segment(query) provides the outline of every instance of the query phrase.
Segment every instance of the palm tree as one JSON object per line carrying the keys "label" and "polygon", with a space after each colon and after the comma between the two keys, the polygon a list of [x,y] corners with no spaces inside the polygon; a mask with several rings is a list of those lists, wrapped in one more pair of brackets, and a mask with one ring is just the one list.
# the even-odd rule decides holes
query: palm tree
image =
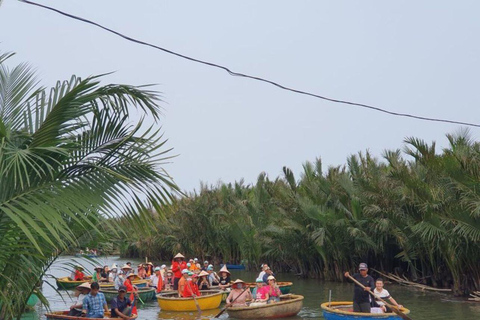
{"label": "palm tree", "polygon": [[[76,245],[79,237],[91,231],[101,232],[99,225],[120,236],[128,235],[116,222],[120,215],[134,224],[149,223],[148,207],[152,206],[158,212],[162,212],[162,206],[171,202],[178,189],[171,178],[161,167],[167,157],[162,135],[155,125],[145,128],[142,120],[147,116],[158,122],[160,114],[159,95],[145,88],[126,85],[112,85],[100,86],[98,77],[91,77],[83,80],[74,76],[68,81],[59,82],[50,90],[40,88],[33,72],[27,64],[21,64],[9,70],[5,63],[12,54],[1,54],[0,59],[0,319],[19,318],[34,287],[54,260],[65,250]],[[140,111],[143,117],[132,125],[131,106]]]}

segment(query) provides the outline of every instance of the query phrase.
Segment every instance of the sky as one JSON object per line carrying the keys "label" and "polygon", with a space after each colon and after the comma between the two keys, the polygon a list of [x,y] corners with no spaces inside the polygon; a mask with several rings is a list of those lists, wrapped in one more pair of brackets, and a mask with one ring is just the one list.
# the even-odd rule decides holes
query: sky
{"label": "sky", "polygon": [[[243,1],[80,0],[37,1],[96,22],[132,37],[196,58],[226,66],[235,71],[269,79],[290,87],[333,98],[368,104],[392,111],[480,124],[479,104],[480,50],[480,18],[480,1],[281,1]],[[326,101],[285,91],[264,83],[229,75],[223,71],[188,61],[155,49],[132,43],[93,26],[14,0],[4,0],[0,8],[0,51],[18,53],[8,64],[28,62],[36,69],[43,85],[51,87],[59,80],[69,79],[72,74],[83,77],[111,72],[101,83],[155,84],[162,97],[163,117],[159,123],[175,158],[163,166],[181,188],[189,192],[200,188],[200,182],[210,185],[244,179],[246,184],[253,184],[262,171],[272,179],[282,174],[283,166],[289,167],[299,179],[304,162],[321,158],[325,170],[330,166],[344,165],[350,155],[368,150],[379,159],[384,151],[404,148],[404,138],[417,137],[429,142],[436,141],[439,151],[448,144],[445,134],[458,132],[462,126],[396,117],[365,109]],[[470,128],[471,137],[479,139],[479,128]]]}

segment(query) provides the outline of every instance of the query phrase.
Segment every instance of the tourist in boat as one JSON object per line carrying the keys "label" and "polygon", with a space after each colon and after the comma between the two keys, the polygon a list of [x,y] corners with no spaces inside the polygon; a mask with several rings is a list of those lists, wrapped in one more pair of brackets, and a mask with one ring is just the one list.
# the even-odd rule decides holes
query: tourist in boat
{"label": "tourist in boat", "polygon": [[104,318],[104,313],[108,311],[107,304],[104,294],[98,291],[100,287],[97,281],[91,284],[91,289],[89,294],[85,297],[83,301],[83,305],[82,316],[86,316],[88,318]]}
{"label": "tourist in boat", "polygon": [[[133,272],[129,274],[128,275],[127,280],[125,280],[124,285],[126,288],[127,292],[130,292],[129,300],[134,301],[136,295],[137,297],[138,293],[138,288],[134,285],[133,284],[133,280],[134,280],[136,276]],[[134,305],[132,309],[132,314],[137,314],[136,306]]]}
{"label": "tourist in boat", "polygon": [[139,263],[141,264],[138,264],[137,269],[137,275],[142,279],[144,279],[146,276],[146,271],[143,265],[143,264]]}
{"label": "tourist in boat", "polygon": [[102,270],[101,274],[101,278],[100,281],[102,281],[109,282],[109,277],[110,271],[108,266],[106,265],[105,265]]}
{"label": "tourist in boat", "polygon": [[82,314],[83,302],[84,298],[88,295],[91,289],[90,283],[86,282],[76,287],[76,290],[75,295],[77,298],[76,302],[71,306],[70,305],[70,310],[68,314],[69,316],[73,316],[80,317]]}
{"label": "tourist in boat", "polygon": [[164,278],[164,288],[166,291],[171,290],[173,290],[173,283],[174,279],[172,270],[167,270],[167,271]]}
{"label": "tourist in boat", "polygon": [[[253,290],[252,293],[253,299],[257,300],[257,294],[261,289],[264,285],[263,278],[257,278],[256,281],[256,286]],[[259,299],[261,299],[260,297]]]}
{"label": "tourist in boat", "polygon": [[281,291],[276,282],[276,278],[273,276],[269,276],[267,279],[268,283],[269,284],[261,289],[267,292],[266,293],[267,303],[275,302],[279,302],[280,300]]}
{"label": "tourist in boat", "polygon": [[144,267],[145,267],[146,274],[146,278],[148,278],[154,275],[154,266],[152,262],[148,262]]}
{"label": "tourist in boat", "polygon": [[160,267],[161,271],[161,274],[164,281],[165,283],[166,276],[168,269],[166,265],[164,264],[163,263]]}
{"label": "tourist in boat", "polygon": [[[115,284],[116,281],[118,276],[118,268],[116,264],[114,262],[110,269],[109,278],[109,282],[111,282]],[[117,290],[119,289],[117,288],[116,288]]]}
{"label": "tourist in boat", "polygon": [[208,261],[204,261],[203,268],[202,266],[201,271],[203,271],[207,272],[207,270],[209,263]]}
{"label": "tourist in boat", "polygon": [[83,269],[84,271],[83,267],[79,266],[77,266],[75,267],[74,278],[73,276],[74,281],[80,281],[84,280],[85,274],[84,276]]}
{"label": "tourist in boat", "polygon": [[133,319],[132,315],[132,311],[133,302],[126,296],[127,290],[126,286],[122,286],[118,289],[118,293],[117,297],[113,298],[111,302],[111,318],[121,318],[127,320]]}
{"label": "tourist in boat", "polygon": [[275,275],[271,269],[270,267],[266,266],[264,275],[263,276],[263,280],[265,284],[268,284],[268,278],[271,276],[275,277]]}
{"label": "tourist in boat", "polygon": [[128,274],[132,272],[131,264],[130,266],[127,262],[126,264],[122,266],[121,271],[119,274],[119,275],[123,275],[122,276],[125,281],[128,276]]}
{"label": "tourist in boat", "polygon": [[102,274],[103,268],[100,266],[96,266],[94,269],[94,271],[92,279],[94,282],[98,282],[100,281],[102,277],[101,272]]}
{"label": "tourist in boat", "polygon": [[127,278],[127,277],[131,270],[131,267],[126,264],[122,266],[121,270],[117,275],[117,277],[114,283],[115,288],[118,290],[119,287],[122,286]]}
{"label": "tourist in boat", "polygon": [[154,274],[151,278],[150,282],[150,286],[155,288],[157,293],[159,293],[163,288],[163,279],[161,275],[161,269],[160,267],[156,267],[154,270]]}
{"label": "tourist in boat", "polygon": [[205,271],[202,270],[198,275],[199,279],[198,280],[198,286],[200,290],[206,290],[210,289],[210,284],[207,278],[209,274]]}
{"label": "tourist in boat", "polygon": [[265,271],[268,267],[268,265],[266,264],[262,264],[261,267],[261,271],[258,276],[257,278],[259,278],[263,279],[264,274],[265,276]]}
{"label": "tourist in boat", "polygon": [[231,307],[229,306],[238,307],[244,307],[248,305],[246,304],[247,300],[252,300],[252,295],[250,291],[243,280],[239,279],[237,279],[232,285],[232,289],[229,294],[226,300],[226,307]]}
{"label": "tourist in boat", "polygon": [[186,279],[183,290],[182,295],[183,298],[186,298],[194,296],[196,297],[200,296],[200,294],[198,286],[195,280],[198,277],[190,271],[191,274]]}
{"label": "tourist in boat", "polygon": [[[375,296],[380,298],[384,300],[388,299],[391,303],[399,308],[402,308],[403,306],[398,304],[396,301],[384,287],[384,282],[382,278],[378,278],[375,283],[375,288],[373,292]],[[383,312],[392,312],[389,307],[385,305],[386,304],[378,299],[375,299],[374,304],[378,305],[378,307],[382,309]]]}
{"label": "tourist in boat", "polygon": [[199,271],[199,268],[198,268],[196,263],[195,263],[194,259],[190,259],[189,263],[187,265],[188,270],[195,273]]}
{"label": "tourist in boat", "polygon": [[194,258],[194,262],[196,269],[199,273],[201,270],[201,266],[198,260],[198,258]]}
{"label": "tourist in boat", "polygon": [[212,286],[218,286],[220,281],[220,277],[218,275],[213,269],[213,265],[210,264],[207,268],[207,271],[209,275],[208,278],[211,287]]}
{"label": "tourist in boat", "polygon": [[230,284],[231,280],[230,276],[231,274],[227,269],[226,265],[225,264],[220,270],[219,273],[220,277],[219,278],[219,287],[224,290],[227,288],[228,288],[232,285]]}
{"label": "tourist in boat", "polygon": [[[370,297],[369,291],[373,291],[375,287],[375,282],[373,278],[368,274],[368,267],[366,263],[359,263],[359,273],[352,274],[352,277],[363,285],[366,288],[364,289],[356,284],[355,284],[354,288],[353,305],[353,311],[355,312],[370,313],[371,310]],[[346,280],[352,282],[349,278],[350,275],[349,272],[345,272],[344,276],[348,279]]]}
{"label": "tourist in boat", "polygon": [[185,260],[184,262],[185,257],[180,253],[178,253],[174,258],[172,262],[172,270],[174,274],[174,290],[178,290],[178,283],[179,281],[182,277],[182,270],[186,269],[187,267]]}
{"label": "tourist in boat", "polygon": [[177,289],[179,297],[182,297],[184,289],[185,284],[188,277],[189,277],[189,272],[191,276],[192,275],[194,274],[187,270],[189,269],[184,269],[180,272],[182,273],[182,277],[178,282],[178,289]]}

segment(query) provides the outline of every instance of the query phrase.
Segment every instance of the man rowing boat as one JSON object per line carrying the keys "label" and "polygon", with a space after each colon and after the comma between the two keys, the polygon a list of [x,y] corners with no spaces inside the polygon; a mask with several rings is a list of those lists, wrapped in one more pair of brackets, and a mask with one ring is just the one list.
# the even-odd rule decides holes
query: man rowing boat
{"label": "man rowing boat", "polygon": [[[351,276],[365,287],[363,290],[359,285],[355,284],[354,290],[353,303],[353,312],[371,313],[370,295],[368,291],[372,291],[375,287],[375,282],[373,278],[368,274],[368,267],[366,263],[359,263],[359,272]],[[348,279],[350,275],[348,271],[344,274],[348,281],[352,281]]]}

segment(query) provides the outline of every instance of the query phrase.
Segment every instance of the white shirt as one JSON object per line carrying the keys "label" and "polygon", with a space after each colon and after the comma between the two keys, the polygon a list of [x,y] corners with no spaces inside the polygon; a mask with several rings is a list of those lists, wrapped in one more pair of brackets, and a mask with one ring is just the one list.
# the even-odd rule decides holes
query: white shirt
{"label": "white shirt", "polygon": [[266,272],[265,271],[261,271],[258,276],[257,278],[263,279],[263,275],[264,276]]}
{"label": "white shirt", "polygon": [[[74,305],[83,305],[83,302],[84,298],[88,295],[85,295],[81,293],[80,293],[78,297],[77,296],[77,300]],[[82,311],[83,306],[79,308],[75,308],[75,310]]]}
{"label": "white shirt", "polygon": [[[389,293],[386,289],[382,289],[382,291],[381,292],[377,291],[377,288],[375,288],[373,292],[374,292],[375,295],[383,299],[383,300],[387,299],[391,297]],[[376,300],[376,302],[379,306],[383,306],[386,304],[381,301]]]}
{"label": "white shirt", "polygon": [[[151,275],[151,281],[153,286],[157,287],[158,290],[158,285],[159,279],[161,276],[162,275],[158,276],[155,273],[152,277]],[[160,287],[159,289],[161,289]]]}

